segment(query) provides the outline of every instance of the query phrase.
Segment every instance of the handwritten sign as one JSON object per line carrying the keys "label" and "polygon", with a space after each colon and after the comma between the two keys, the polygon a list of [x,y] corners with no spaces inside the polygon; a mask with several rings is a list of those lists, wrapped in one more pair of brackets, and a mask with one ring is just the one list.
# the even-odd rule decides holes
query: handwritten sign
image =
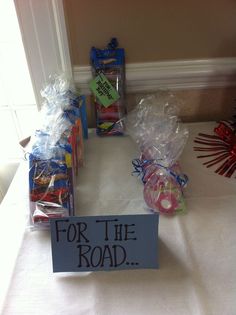
{"label": "handwritten sign", "polygon": [[127,269],[158,268],[158,250],[157,246],[158,232],[158,214],[151,214],[149,215],[131,215],[109,216],[72,217],[56,219],[51,219],[51,234],[53,267],[53,272],[69,272],[90,271]]}
{"label": "handwritten sign", "polygon": [[91,90],[94,94],[99,100],[101,104],[105,107],[107,107],[109,106],[119,99],[120,97],[118,93],[105,76],[105,75],[101,73],[96,78],[91,81],[89,85]]}

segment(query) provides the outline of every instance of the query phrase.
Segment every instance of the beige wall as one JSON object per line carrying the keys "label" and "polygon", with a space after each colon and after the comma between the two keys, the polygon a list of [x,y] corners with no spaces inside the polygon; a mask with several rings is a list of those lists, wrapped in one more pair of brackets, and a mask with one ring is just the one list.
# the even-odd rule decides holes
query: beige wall
{"label": "beige wall", "polygon": [[[181,105],[179,107],[180,112],[179,115],[182,121],[186,122],[205,121],[211,121],[213,120],[218,121],[224,119],[231,119],[236,103],[236,88],[223,88],[220,89],[216,88],[213,89],[208,89],[178,90],[173,92],[180,101]],[[94,106],[91,101],[91,99],[88,95],[87,100],[87,115],[90,128],[95,126],[95,115]],[[128,111],[132,109],[137,103],[137,99],[140,99],[140,94],[128,94],[127,97],[127,105]]]}
{"label": "beige wall", "polygon": [[126,49],[127,61],[130,63],[165,60],[170,59],[192,59],[222,57],[236,57],[236,0],[148,0],[144,1],[136,0],[64,0],[65,14],[66,16],[72,61],[73,65],[85,65],[89,63],[89,51],[92,45],[102,48],[110,37],[115,36],[119,39],[120,45]]}
{"label": "beige wall", "polygon": [[[121,0],[117,1],[111,0],[64,0],[65,13],[70,44],[70,48],[73,65],[89,65],[89,53],[91,46],[103,47],[112,36],[116,36],[119,40],[121,46],[125,48],[128,63],[158,61],[176,59],[193,59],[223,57],[236,57],[236,0],[148,0],[144,1],[136,0]],[[236,88],[222,88],[220,89],[204,89],[177,91],[176,93],[183,101],[180,111],[181,118],[185,121],[202,121],[229,118],[232,113],[232,106],[236,97]],[[88,118],[90,126],[95,126],[94,108],[88,96],[87,108]],[[129,108],[134,107],[136,95],[130,94],[127,98]]]}

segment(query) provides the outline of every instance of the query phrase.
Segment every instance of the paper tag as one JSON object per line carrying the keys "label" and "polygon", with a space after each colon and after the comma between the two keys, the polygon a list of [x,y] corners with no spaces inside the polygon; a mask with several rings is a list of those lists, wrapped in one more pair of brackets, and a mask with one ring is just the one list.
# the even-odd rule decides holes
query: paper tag
{"label": "paper tag", "polygon": [[139,269],[148,268],[154,269],[158,268],[158,248],[157,244],[158,238],[158,214],[149,215],[129,215],[107,216],[71,217],[66,218],[50,219],[52,248],[53,268],[53,272],[69,272],[92,271],[131,269]]}
{"label": "paper tag", "polygon": [[91,81],[89,85],[91,90],[94,94],[99,100],[101,104],[105,107],[107,107],[109,106],[119,99],[120,97],[118,93],[111,84],[105,76],[105,75],[101,73],[96,78]]}

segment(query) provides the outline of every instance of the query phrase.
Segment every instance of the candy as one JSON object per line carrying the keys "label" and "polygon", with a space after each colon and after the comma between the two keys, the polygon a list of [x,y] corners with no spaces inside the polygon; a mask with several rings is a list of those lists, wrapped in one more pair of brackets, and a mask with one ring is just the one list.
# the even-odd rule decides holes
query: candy
{"label": "candy", "polygon": [[128,134],[134,139],[139,146],[141,153],[140,159],[134,159],[132,162],[134,169],[133,173],[141,177],[144,184],[144,198],[149,208],[153,211],[169,215],[185,211],[183,195],[183,189],[187,182],[187,176],[183,174],[177,161],[183,149],[188,137],[188,133],[187,128],[180,124],[177,116],[178,110],[176,105],[177,101],[172,94],[166,91],[161,91],[146,97],[141,100],[135,109],[128,114],[125,120],[125,123]]}
{"label": "candy", "polygon": [[178,183],[173,176],[169,176],[165,171],[159,171],[156,168],[150,176],[144,186],[144,199],[147,204],[153,211],[158,212],[165,214],[173,214],[182,207],[182,189]]}

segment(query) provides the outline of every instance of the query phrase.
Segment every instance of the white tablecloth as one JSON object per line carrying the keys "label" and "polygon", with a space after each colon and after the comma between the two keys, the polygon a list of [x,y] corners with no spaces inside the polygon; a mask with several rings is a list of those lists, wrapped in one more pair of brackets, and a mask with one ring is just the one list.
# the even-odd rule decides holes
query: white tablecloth
{"label": "white tablecloth", "polygon": [[[193,138],[199,131],[212,133],[214,123],[189,123],[190,137],[181,159],[182,170],[189,176],[189,183],[186,192],[187,214],[169,218],[161,216],[159,228],[160,270],[143,270],[85,273],[74,273],[52,274],[50,236],[48,232],[34,232],[26,231],[23,236],[23,240],[19,237],[13,242],[21,244],[15,264],[9,288],[2,311],[3,315],[47,315],[124,315],[129,314],[168,315],[236,315],[236,180],[216,175],[211,168],[204,167],[193,151]],[[92,134],[85,146],[85,166],[80,172],[75,193],[78,205],[77,215],[126,214],[147,213],[142,194],[143,186],[137,178],[132,176],[131,159],[139,156],[136,147],[129,137],[99,138]],[[20,201],[20,194],[17,201],[13,202],[17,187],[26,186],[27,176],[20,176],[9,193],[3,209],[18,207],[17,212],[19,217],[25,201]],[[5,241],[6,252],[8,246]],[[22,192],[22,198],[26,196]]]}

